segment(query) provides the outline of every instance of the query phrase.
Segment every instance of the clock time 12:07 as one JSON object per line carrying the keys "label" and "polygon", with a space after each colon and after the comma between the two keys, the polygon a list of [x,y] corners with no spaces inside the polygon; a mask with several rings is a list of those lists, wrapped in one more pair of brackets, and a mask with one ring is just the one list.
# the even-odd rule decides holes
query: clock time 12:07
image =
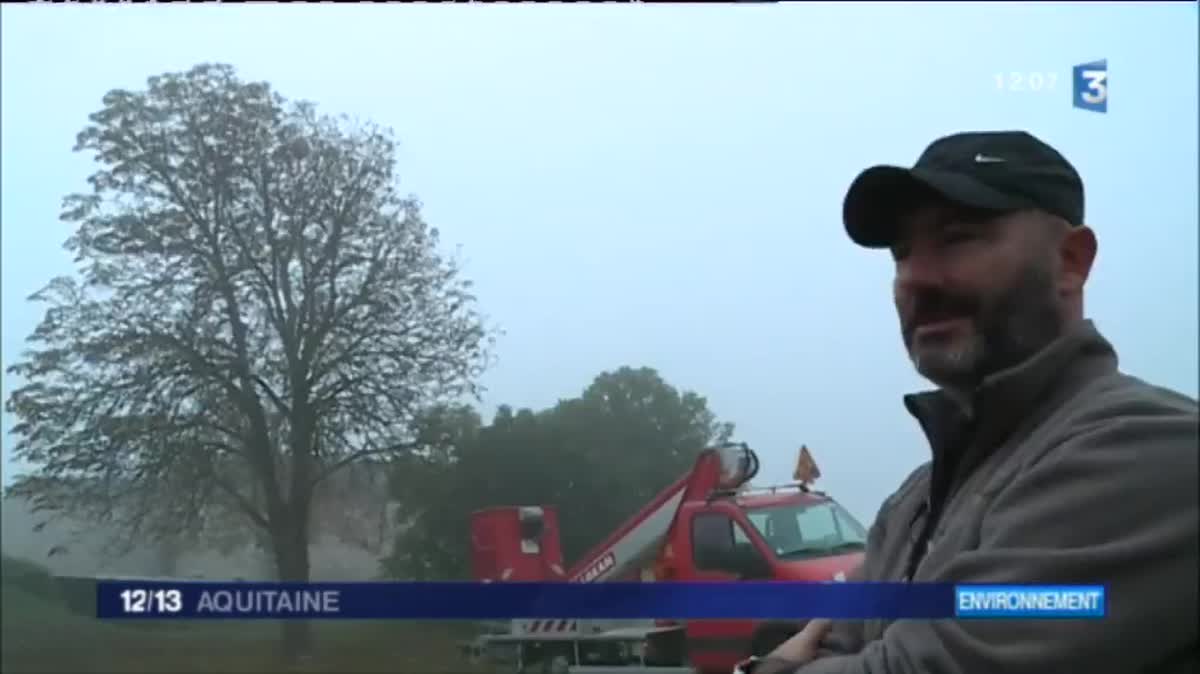
{"label": "clock time 12:07", "polygon": [[1012,92],[1016,93],[1023,92],[1034,93],[1055,91],[1058,75],[1053,71],[1008,71],[993,74],[993,83],[997,90],[1005,92]]}

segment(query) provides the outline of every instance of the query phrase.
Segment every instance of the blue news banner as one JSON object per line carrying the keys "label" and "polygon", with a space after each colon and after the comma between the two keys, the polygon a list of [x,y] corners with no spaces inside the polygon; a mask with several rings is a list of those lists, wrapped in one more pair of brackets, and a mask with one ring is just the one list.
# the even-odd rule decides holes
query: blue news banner
{"label": "blue news banner", "polygon": [[475,620],[525,618],[558,619],[802,619],[819,617],[837,619],[1052,618],[1103,618],[1107,610],[1103,586],[971,585],[904,583],[701,582],[633,583],[318,583],[106,582],[97,584],[97,617],[104,619],[415,619]]}

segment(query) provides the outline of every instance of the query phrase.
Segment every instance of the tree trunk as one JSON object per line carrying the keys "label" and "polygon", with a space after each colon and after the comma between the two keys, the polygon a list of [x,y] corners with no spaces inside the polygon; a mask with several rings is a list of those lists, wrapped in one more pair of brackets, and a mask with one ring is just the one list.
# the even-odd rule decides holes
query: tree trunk
{"label": "tree trunk", "polygon": [[[307,583],[310,579],[310,564],[307,526],[297,525],[293,520],[272,535],[278,579],[282,582],[293,583]],[[310,621],[304,620],[286,620],[281,622],[282,654],[286,661],[294,663],[308,659],[312,655],[313,639]]]}
{"label": "tree trunk", "polygon": [[178,564],[181,554],[182,542],[175,538],[167,538],[159,542],[157,552],[157,575],[164,577],[174,577],[178,571]]}

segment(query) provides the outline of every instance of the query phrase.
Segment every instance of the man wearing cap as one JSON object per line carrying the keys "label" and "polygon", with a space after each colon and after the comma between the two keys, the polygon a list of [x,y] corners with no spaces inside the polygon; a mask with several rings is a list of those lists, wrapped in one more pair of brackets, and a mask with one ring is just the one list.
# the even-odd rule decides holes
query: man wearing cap
{"label": "man wearing cap", "polygon": [[987,132],[954,134],[931,143],[912,168],[881,166],[866,170],[852,183],[844,202],[844,224],[851,239],[863,247],[889,250],[895,262],[894,296],[904,345],[917,371],[937,389],[904,397],[905,407],[921,426],[931,446],[932,460],[912,473],[883,504],[872,527],[859,579],[868,581],[1015,584],[1103,584],[1107,592],[1107,617],[1097,620],[815,621],[765,658],[738,666],[754,674],[1151,673],[1199,672],[1198,647],[1198,409],[1196,400],[1121,373],[1114,349],[1084,315],[1084,290],[1097,250],[1097,235],[1084,224],[1084,189],[1078,173],[1058,151],[1026,132]]}

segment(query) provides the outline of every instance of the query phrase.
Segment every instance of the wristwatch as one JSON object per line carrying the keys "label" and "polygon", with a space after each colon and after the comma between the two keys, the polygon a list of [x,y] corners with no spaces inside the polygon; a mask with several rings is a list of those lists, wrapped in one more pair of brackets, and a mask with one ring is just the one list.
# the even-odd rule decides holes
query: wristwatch
{"label": "wristwatch", "polygon": [[767,657],[753,656],[737,664],[733,670],[733,674],[791,674],[800,667],[801,663],[795,662],[781,658],[768,656]]}

